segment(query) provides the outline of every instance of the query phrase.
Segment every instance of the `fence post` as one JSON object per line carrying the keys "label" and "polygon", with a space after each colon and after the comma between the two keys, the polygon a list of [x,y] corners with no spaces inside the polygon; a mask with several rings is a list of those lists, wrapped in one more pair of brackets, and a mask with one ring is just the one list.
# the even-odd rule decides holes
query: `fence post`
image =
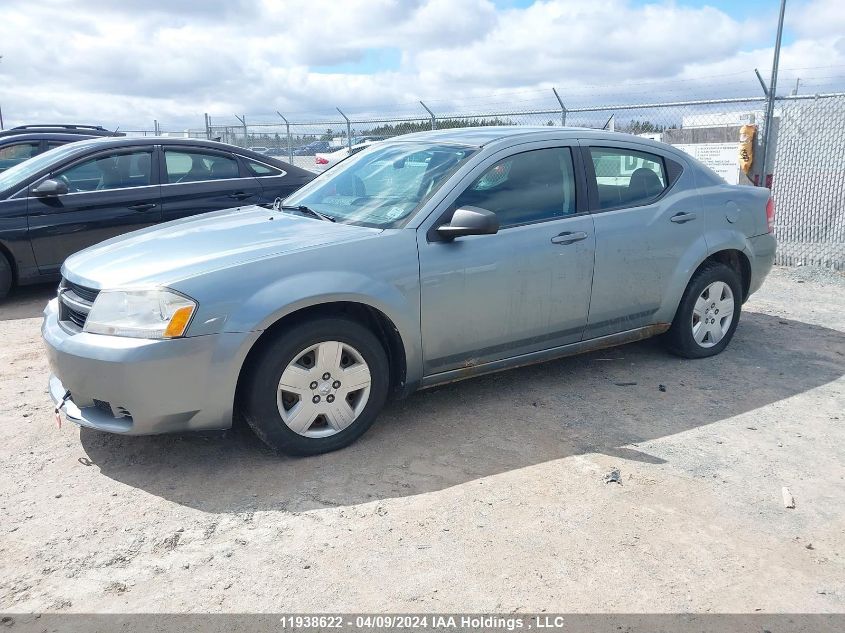
{"label": "fence post", "polygon": [[288,157],[291,164],[293,163],[292,144],[290,129],[290,125],[287,119],[277,110],[276,112],[279,117],[283,120],[286,126],[286,131],[288,150]]}
{"label": "fence post", "polygon": [[338,108],[336,108],[339,113],[343,116],[346,121],[347,129],[347,145],[349,150],[351,151],[352,144],[351,137],[351,123],[348,117]]}
{"label": "fence post", "polygon": [[245,119],[245,114],[241,117],[237,116],[239,115],[234,115],[242,125],[244,136],[243,147],[246,148],[248,143],[248,134],[247,125]]}
{"label": "fence post", "polygon": [[774,104],[776,96],[778,69],[784,17],[786,0],[781,0],[775,47],[774,51],[772,72],[767,97],[768,97],[765,118],[765,124],[762,154],[762,176],[760,185],[764,187],[767,185],[767,181],[768,169],[767,165],[771,135],[771,131],[774,115]]}
{"label": "fence post", "polygon": [[419,102],[423,108],[427,111],[430,116],[431,130],[437,130],[436,123],[436,118],[434,114],[430,108],[427,107],[425,103],[420,100]]}
{"label": "fence post", "polygon": [[769,94],[768,89],[764,81],[757,68],[755,68],[754,71],[757,77],[763,91],[765,97],[768,98]]}
{"label": "fence post", "polygon": [[210,123],[208,113],[205,113],[205,119],[206,139],[209,140],[211,139]]}
{"label": "fence post", "polygon": [[561,124],[564,128],[566,125],[566,115],[567,111],[556,89],[552,86],[552,90],[561,108]]}

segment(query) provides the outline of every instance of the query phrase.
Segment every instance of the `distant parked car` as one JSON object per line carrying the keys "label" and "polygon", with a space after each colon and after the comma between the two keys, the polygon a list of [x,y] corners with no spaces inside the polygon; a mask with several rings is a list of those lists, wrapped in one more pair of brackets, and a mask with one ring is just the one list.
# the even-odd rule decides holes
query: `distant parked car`
{"label": "distant parked car", "polygon": [[367,141],[350,147],[343,147],[334,151],[326,153],[317,153],[315,156],[315,172],[320,173],[332,167],[344,159],[365,149],[378,141]]}
{"label": "distant parked car", "polygon": [[250,150],[251,151],[262,154],[266,154],[268,151],[268,147],[258,146],[257,147],[253,147],[249,148]]}
{"label": "distant parked car", "polygon": [[31,124],[27,125],[17,126],[6,130],[0,131],[0,138],[19,134],[48,133],[76,134],[90,137],[115,136],[126,136],[122,133],[117,131],[111,131],[101,126],[73,124]]}
{"label": "distant parked car", "polygon": [[287,147],[281,148],[283,147],[272,147],[267,150],[265,154],[268,156],[288,156],[288,151]]}
{"label": "distant parked car", "polygon": [[124,137],[89,139],[55,148],[16,165],[0,173],[0,298],[4,297],[12,285],[47,281],[57,277],[62,263],[68,255],[108,238],[157,223],[241,205],[272,203],[276,197],[285,197],[312,179],[313,174],[273,158],[221,143],[196,139]]}
{"label": "distant parked car", "polygon": [[315,141],[294,150],[293,154],[297,156],[301,156],[314,155],[318,152],[323,152],[330,151],[331,145],[329,141]]}
{"label": "distant parked car", "polygon": [[[46,307],[42,329],[50,365],[49,393],[71,420],[86,427],[130,435],[229,428],[238,412],[265,443],[282,452],[308,455],[337,449],[352,443],[371,426],[388,398],[478,375],[662,335],[670,351],[687,358],[704,358],[723,352],[736,330],[743,302],[761,286],[775,259],[774,208],[768,189],[728,185],[715,173],[675,147],[627,135],[574,128],[481,127],[420,133],[377,144],[347,159],[270,210],[258,207],[203,216],[117,238],[68,258],[57,296]],[[726,376],[719,363],[696,365],[700,383],[709,388],[740,377]],[[535,371],[530,380],[540,388],[550,375]],[[709,403],[718,416],[719,400]]]}

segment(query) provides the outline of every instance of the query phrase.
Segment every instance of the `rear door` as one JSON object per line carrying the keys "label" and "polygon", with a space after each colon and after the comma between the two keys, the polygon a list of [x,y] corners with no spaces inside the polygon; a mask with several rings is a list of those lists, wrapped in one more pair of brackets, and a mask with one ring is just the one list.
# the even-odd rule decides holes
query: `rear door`
{"label": "rear door", "polygon": [[[28,196],[28,212],[29,234],[39,271],[45,274],[55,273],[69,255],[106,239],[154,224],[161,220],[161,207],[154,150],[154,146],[139,146],[99,152],[82,158],[68,166],[63,167],[30,185]],[[32,196],[32,190],[48,177],[68,184],[69,193],[63,195],[47,197]]]}
{"label": "rear door", "polygon": [[246,172],[233,153],[208,148],[179,145],[170,146],[164,145],[162,149],[163,158],[160,162],[161,168],[163,217],[165,221],[196,215],[202,213],[261,202],[263,192],[258,180]]}
{"label": "rear door", "polygon": [[590,194],[590,204],[594,219],[596,240],[593,288],[585,339],[597,337],[634,329],[655,323],[658,310],[662,307],[673,276],[685,260],[700,261],[707,255],[704,240],[704,219],[699,208],[700,202],[692,177],[674,157],[650,146],[633,143],[581,140]]}

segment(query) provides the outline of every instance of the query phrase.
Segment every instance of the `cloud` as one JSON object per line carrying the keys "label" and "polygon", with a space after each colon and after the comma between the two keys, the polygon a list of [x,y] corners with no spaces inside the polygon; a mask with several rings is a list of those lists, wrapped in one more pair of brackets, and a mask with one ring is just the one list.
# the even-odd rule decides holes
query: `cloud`
{"label": "cloud", "polygon": [[[500,102],[513,108],[513,90],[545,89],[556,85],[570,102],[633,101],[760,92],[751,70],[770,68],[774,12],[743,22],[713,7],[695,8],[665,0],[642,5],[622,0],[541,0],[526,8],[497,9],[489,0],[346,0],[233,1],[152,0],[142,4],[84,0],[75,2],[6,0],[0,30],[3,60],[0,64],[0,102],[8,123],[61,120],[150,128],[155,118],[166,128],[201,127],[204,112],[231,119],[233,113],[270,116],[277,109],[303,117],[319,118],[339,104],[353,112],[376,111],[391,103],[414,103],[421,98],[436,104],[440,111]],[[783,49],[784,69],[843,65],[839,70],[813,72],[834,77],[845,74],[845,19],[838,0],[813,0],[787,12],[787,23],[796,39]],[[382,71],[324,72],[326,67],[362,65],[367,56],[382,50],[401,50],[400,67]]]}

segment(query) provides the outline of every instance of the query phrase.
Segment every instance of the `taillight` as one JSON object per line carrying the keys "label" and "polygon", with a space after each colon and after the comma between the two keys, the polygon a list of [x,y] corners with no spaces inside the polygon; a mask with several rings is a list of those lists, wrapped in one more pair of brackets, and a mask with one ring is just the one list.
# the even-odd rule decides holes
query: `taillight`
{"label": "taillight", "polygon": [[328,164],[329,160],[325,158],[317,155],[316,160],[316,164],[321,165]]}
{"label": "taillight", "polygon": [[774,200],[771,196],[767,201],[766,209],[767,229],[769,233],[772,233],[774,228],[775,206]]}

